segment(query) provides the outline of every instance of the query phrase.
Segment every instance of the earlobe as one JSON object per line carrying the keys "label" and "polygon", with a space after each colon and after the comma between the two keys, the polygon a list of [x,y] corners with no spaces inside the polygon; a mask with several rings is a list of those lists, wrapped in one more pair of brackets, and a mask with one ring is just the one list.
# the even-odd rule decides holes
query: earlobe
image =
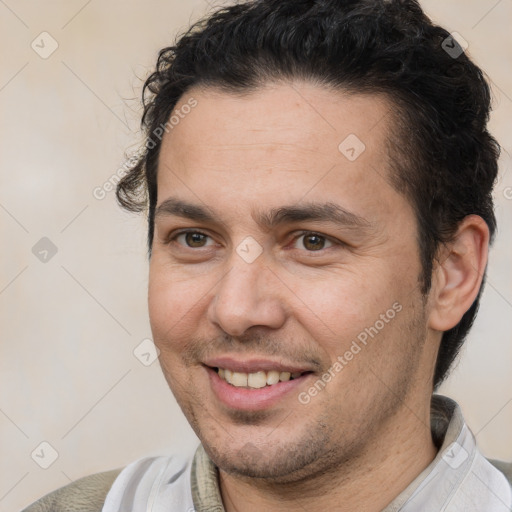
{"label": "earlobe", "polygon": [[487,224],[479,215],[469,215],[462,221],[452,241],[445,245],[441,250],[437,264],[434,269],[431,302],[431,310],[429,318],[429,327],[439,331],[446,331],[457,325],[462,317],[471,306],[478,294],[487,264],[489,241],[489,230]]}

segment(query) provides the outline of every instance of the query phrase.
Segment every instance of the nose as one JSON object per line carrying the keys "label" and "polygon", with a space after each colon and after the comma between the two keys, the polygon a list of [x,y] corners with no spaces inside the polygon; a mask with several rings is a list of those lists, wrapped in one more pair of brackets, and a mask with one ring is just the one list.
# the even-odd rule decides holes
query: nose
{"label": "nose", "polygon": [[286,319],[286,312],[283,298],[279,293],[283,287],[277,276],[267,267],[262,258],[251,263],[247,263],[234,254],[232,267],[218,283],[208,309],[208,318],[210,322],[214,323],[226,333],[234,337],[240,336],[251,327],[257,326],[278,329],[283,325]]}

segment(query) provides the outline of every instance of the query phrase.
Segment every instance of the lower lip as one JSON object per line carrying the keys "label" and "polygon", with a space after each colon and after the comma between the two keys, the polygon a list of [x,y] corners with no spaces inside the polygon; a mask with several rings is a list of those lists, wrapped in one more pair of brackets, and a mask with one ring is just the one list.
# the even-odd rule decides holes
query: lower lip
{"label": "lower lip", "polygon": [[241,410],[249,410],[254,411],[266,409],[276,404],[286,396],[294,392],[298,395],[298,388],[303,386],[305,380],[312,375],[308,373],[289,381],[283,382],[279,382],[273,385],[255,389],[236,387],[230,384],[223,379],[219,377],[216,371],[209,367],[205,367],[208,374],[212,390],[221,403],[230,408]]}

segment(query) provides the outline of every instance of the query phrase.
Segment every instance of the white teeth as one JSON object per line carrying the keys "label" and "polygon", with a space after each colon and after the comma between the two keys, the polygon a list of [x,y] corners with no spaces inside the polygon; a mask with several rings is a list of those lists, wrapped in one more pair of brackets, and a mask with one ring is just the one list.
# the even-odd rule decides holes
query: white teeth
{"label": "white teeth", "polygon": [[219,377],[236,387],[247,387],[257,389],[276,384],[281,381],[284,382],[300,377],[302,373],[298,372],[291,373],[289,372],[280,372],[272,370],[267,372],[263,371],[254,372],[249,374],[240,372],[234,372],[228,369],[218,368],[218,373]]}
{"label": "white teeth", "polygon": [[233,372],[231,380],[231,384],[237,387],[247,387],[248,383],[248,374],[245,373]]}
{"label": "white teeth", "polygon": [[280,373],[277,371],[270,371],[268,372],[267,373],[267,378],[266,382],[268,385],[272,385],[277,383],[278,382],[279,382]]}
{"label": "white teeth", "polygon": [[258,372],[249,374],[248,377],[247,383],[248,387],[255,388],[261,388],[266,386],[267,382],[267,377],[266,372],[260,371]]}
{"label": "white teeth", "polygon": [[280,377],[279,377],[281,381],[289,381],[291,376],[291,373],[289,372],[280,372]]}

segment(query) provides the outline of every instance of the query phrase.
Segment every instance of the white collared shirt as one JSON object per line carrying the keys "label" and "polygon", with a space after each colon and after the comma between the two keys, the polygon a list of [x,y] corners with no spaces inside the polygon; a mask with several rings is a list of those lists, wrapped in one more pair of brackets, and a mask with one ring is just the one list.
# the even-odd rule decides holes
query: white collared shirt
{"label": "white collared shirt", "polygon": [[[433,438],[438,440],[441,445],[438,454],[429,466],[381,512],[512,512],[512,487],[505,475],[484,458],[478,450],[474,436],[465,423],[459,407],[452,399],[439,395],[433,395],[431,421]],[[217,469],[200,444],[193,458],[165,457],[143,458],[132,463],[119,474],[107,496],[102,512],[224,512],[217,476]]]}

